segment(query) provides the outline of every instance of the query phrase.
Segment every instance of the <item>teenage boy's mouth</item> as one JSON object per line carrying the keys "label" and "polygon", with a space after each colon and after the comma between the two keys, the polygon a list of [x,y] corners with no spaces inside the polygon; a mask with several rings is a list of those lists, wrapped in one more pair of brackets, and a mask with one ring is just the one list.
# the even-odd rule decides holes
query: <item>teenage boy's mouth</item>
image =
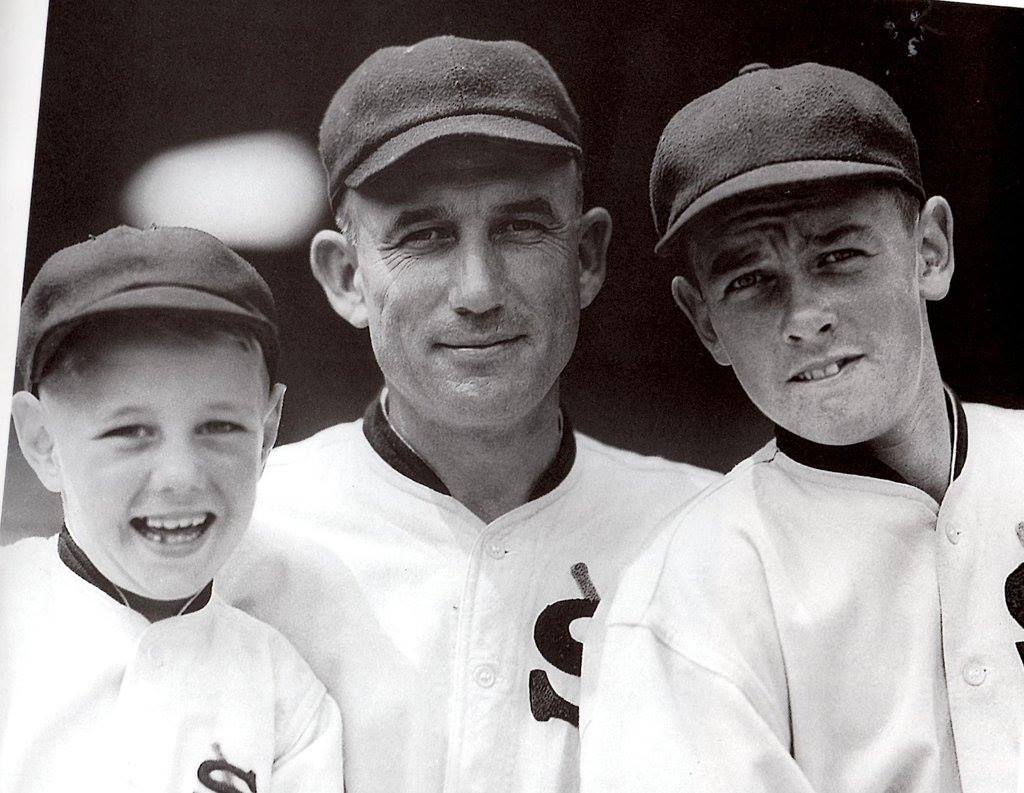
{"label": "teenage boy's mouth", "polygon": [[816,364],[801,371],[789,378],[791,382],[810,382],[828,379],[836,376],[851,363],[864,357],[860,355],[855,355],[842,358],[826,363]]}
{"label": "teenage boy's mouth", "polygon": [[208,512],[198,512],[190,515],[167,516],[159,515],[149,515],[132,517],[129,522],[133,529],[148,540],[163,545],[178,545],[193,542],[202,536],[215,520],[215,514]]}

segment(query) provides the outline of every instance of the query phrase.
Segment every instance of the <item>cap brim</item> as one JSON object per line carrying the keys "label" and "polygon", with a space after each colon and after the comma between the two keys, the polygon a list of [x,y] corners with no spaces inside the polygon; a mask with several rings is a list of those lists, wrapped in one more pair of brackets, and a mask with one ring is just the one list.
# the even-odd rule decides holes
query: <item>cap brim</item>
{"label": "cap brim", "polygon": [[357,188],[372,176],[390,167],[419,147],[442,138],[460,136],[477,136],[517,143],[563,149],[577,156],[582,152],[579,146],[545,127],[527,120],[503,116],[484,114],[472,114],[447,117],[427,122],[412,128],[388,140],[354,169],[345,180],[345,187]]}
{"label": "cap brim", "polygon": [[716,204],[744,193],[757,191],[770,187],[791,185],[844,178],[876,176],[892,178],[901,182],[923,198],[923,193],[920,186],[910,181],[902,170],[889,166],[868,163],[828,160],[807,160],[768,165],[747,172],[725,181],[707,191],[690,204],[671,224],[654,249],[655,254],[662,254],[673,239],[688,222],[705,210]]}
{"label": "cap brim", "polygon": [[252,326],[265,344],[277,345],[276,334],[270,321],[262,316],[218,295],[191,288],[168,285],[135,288],[120,292],[97,301],[71,319],[55,326],[46,332],[37,344],[31,360],[28,387],[37,383],[40,373],[66,336],[76,327],[86,320],[103,314],[129,311],[170,310],[192,311],[208,314],[226,316]]}

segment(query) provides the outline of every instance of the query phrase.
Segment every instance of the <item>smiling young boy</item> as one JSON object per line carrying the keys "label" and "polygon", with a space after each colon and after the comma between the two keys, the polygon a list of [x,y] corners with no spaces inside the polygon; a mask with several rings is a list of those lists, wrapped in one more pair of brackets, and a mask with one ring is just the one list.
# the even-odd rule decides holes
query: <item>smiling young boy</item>
{"label": "smiling young boy", "polygon": [[962,405],[941,381],[925,305],[946,295],[953,270],[952,214],[943,197],[924,198],[915,139],[902,113],[880,87],[846,71],[807,63],[786,70],[757,65],[679,111],[662,135],[650,180],[660,251],[677,265],[673,294],[717,363],[731,366],[748,396],[776,426],[776,438],[673,519],[665,535],[629,570],[605,619],[602,649],[584,655],[583,790],[808,791],[1012,791],[1024,708],[1024,547],[1024,415],[983,405]]}
{"label": "smiling young boy", "polygon": [[65,525],[57,537],[24,540],[0,551],[0,789],[15,791],[97,790],[136,791],[339,791],[342,786],[340,714],[323,686],[287,641],[269,627],[226,605],[212,591],[212,578],[247,530],[261,468],[275,439],[284,387],[274,382],[278,347],[273,297],[255,270],[214,237],[188,228],[119,228],[56,253],[45,263],[23,302],[18,358],[26,389],[14,395],[12,409],[21,449],[45,487],[61,495]]}

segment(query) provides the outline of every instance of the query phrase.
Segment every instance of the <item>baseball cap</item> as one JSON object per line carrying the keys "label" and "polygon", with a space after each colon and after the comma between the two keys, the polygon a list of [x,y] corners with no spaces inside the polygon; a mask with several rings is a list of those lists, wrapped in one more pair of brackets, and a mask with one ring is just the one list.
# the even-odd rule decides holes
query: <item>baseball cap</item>
{"label": "baseball cap", "polygon": [[477,136],[562,149],[577,157],[581,154],[579,118],[563,84],[544,57],[530,47],[517,41],[483,41],[440,35],[407,47],[395,46],[380,49],[365,60],[336,91],[320,126],[319,149],[328,177],[328,192],[332,208],[346,188],[356,188],[418,147],[441,138],[460,135]]}
{"label": "baseball cap", "polygon": [[874,176],[892,179],[924,198],[917,144],[908,122],[892,98],[878,85],[851,72],[810,62],[778,70],[759,63],[745,66],[735,78],[684,106],[668,123],[658,145],[650,176],[650,199],[659,240],[654,251],[659,254],[686,223],[702,211],[727,198],[768,187],[841,178]]}
{"label": "baseball cap", "polygon": [[279,347],[275,302],[268,286],[250,264],[211,234],[189,228],[153,226],[144,230],[120,225],[100,235],[58,251],[44,263],[22,302],[17,361],[26,389],[34,391],[42,371],[69,332],[86,319],[102,314],[142,310],[193,311],[228,319],[250,327],[261,344],[271,381],[275,380]]}

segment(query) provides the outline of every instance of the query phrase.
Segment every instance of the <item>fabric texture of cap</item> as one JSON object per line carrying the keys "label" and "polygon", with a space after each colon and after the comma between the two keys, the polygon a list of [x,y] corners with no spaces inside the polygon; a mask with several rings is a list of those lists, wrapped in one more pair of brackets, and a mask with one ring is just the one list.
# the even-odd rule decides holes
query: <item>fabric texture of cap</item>
{"label": "fabric texture of cap", "polygon": [[355,188],[425,143],[449,136],[477,136],[562,149],[574,156],[581,155],[579,118],[565,88],[545,58],[527,45],[513,41],[480,41],[448,36],[427,39],[409,47],[386,47],[369,56],[336,91],[320,126],[319,151],[327,173],[329,198],[333,208],[346,188]]}
{"label": "fabric texture of cap", "polygon": [[892,98],[878,85],[852,72],[812,62],[776,70],[764,64],[750,64],[734,79],[685,105],[668,123],[657,147],[650,179],[650,199],[659,240],[654,251],[659,254],[686,223],[702,211],[727,198],[767,187],[840,178],[875,176],[893,179],[924,198],[917,144],[907,120]]}
{"label": "fabric texture of cap", "polygon": [[272,383],[276,376],[279,347],[276,308],[269,287],[250,264],[212,235],[194,229],[178,227],[153,227],[143,230],[122,225],[84,242],[60,250],[45,262],[23,300],[18,348],[18,364],[26,389],[35,390],[41,372],[68,333],[85,319],[102,314],[143,310],[190,311],[213,315],[249,326],[260,341]]}

